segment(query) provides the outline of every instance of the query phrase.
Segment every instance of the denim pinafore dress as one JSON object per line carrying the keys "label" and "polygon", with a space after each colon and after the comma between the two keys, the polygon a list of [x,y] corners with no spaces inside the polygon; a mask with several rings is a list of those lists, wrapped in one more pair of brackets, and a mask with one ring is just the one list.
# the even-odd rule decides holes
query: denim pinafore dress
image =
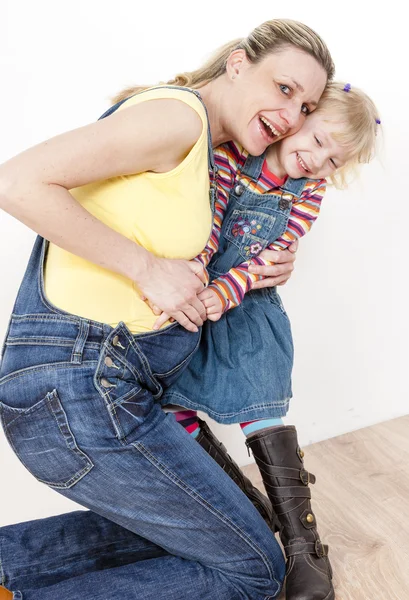
{"label": "denim pinafore dress", "polygon": [[[291,379],[293,360],[293,345],[290,323],[276,288],[267,288],[248,292],[240,306],[226,312],[218,322],[206,321],[203,326],[201,342],[188,367],[173,385],[166,390],[161,400],[163,405],[170,404],[202,411],[218,422],[227,424],[286,415],[292,394]],[[282,187],[269,194],[260,194],[249,189],[241,178],[242,174],[255,181],[259,179],[265,158],[264,154],[258,157],[249,156],[232,189],[223,223],[218,251],[211,260],[208,269],[211,281],[259,253],[283,234],[286,229],[293,201],[301,196],[307,180],[289,178]],[[251,235],[242,224],[248,222],[257,222],[258,228],[257,235]]]}

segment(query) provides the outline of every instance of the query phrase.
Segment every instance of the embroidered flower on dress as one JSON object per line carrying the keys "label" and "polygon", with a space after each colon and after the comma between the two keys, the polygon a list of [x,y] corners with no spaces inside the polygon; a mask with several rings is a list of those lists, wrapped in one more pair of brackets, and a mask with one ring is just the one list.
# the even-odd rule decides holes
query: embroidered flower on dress
{"label": "embroidered flower on dress", "polygon": [[250,246],[250,253],[254,255],[255,255],[261,252],[262,250],[262,245],[259,243],[255,243]]}

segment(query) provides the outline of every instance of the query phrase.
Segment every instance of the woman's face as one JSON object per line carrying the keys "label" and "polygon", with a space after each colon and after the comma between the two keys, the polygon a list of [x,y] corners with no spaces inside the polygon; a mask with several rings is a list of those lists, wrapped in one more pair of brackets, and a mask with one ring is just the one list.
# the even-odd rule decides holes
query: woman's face
{"label": "woman's face", "polygon": [[313,57],[290,46],[274,54],[271,54],[255,65],[251,64],[242,50],[234,51],[227,62],[227,73],[231,82],[231,94],[229,94],[229,106],[226,106],[226,128],[231,138],[237,140],[252,155],[258,156],[271,144],[288,135],[295,133],[303,125],[306,115],[315,109],[327,82],[327,73]]}
{"label": "woman's face", "polygon": [[276,156],[277,167],[271,164],[268,157],[268,164],[278,176],[287,174],[293,178],[307,177],[313,179],[321,179],[334,174],[336,170],[344,166],[348,159],[348,152],[336,138],[336,133],[343,133],[344,126],[324,111],[318,111],[307,118],[305,123],[300,131],[284,140],[277,146],[273,147],[270,151]]}

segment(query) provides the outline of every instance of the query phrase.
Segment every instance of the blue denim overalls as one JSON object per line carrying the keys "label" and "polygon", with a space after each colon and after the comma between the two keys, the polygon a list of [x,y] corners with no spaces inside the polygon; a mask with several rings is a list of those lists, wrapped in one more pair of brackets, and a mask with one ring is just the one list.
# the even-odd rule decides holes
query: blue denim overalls
{"label": "blue denim overalls", "polygon": [[[53,538],[51,566],[59,575],[39,591],[32,587],[34,579],[48,569],[50,557],[46,550],[51,532],[49,519],[39,522],[34,539],[24,545],[27,523],[0,529],[0,583],[13,590],[14,598],[26,600],[85,597],[89,600],[113,599],[176,600],[193,597],[209,600],[217,598],[268,600],[279,595],[285,569],[283,557],[273,534],[251,502],[203,449],[176,421],[173,415],[164,413],[158,400],[164,389],[173,382],[188,363],[200,340],[200,335],[189,332],[176,323],[156,332],[132,335],[122,322],[116,328],[62,311],[50,303],[44,293],[43,270],[48,243],[38,236],[17,298],[6,337],[0,372],[0,419],[8,440],[19,459],[36,478],[70,499],[90,509],[134,534],[135,561],[105,570],[95,570],[93,558],[98,552],[106,556],[107,548],[96,546],[92,532],[72,546],[69,530]],[[213,158],[209,136],[210,167]],[[22,542],[13,545],[11,538]]]}
{"label": "blue denim overalls", "polygon": [[[203,411],[218,422],[226,424],[286,415],[291,396],[291,375],[293,363],[293,347],[290,323],[276,289],[268,288],[247,293],[241,305],[226,312],[218,322],[205,321],[200,345],[188,367],[174,385],[165,392],[161,402]],[[216,278],[243,262],[251,258],[251,249],[255,247],[257,254],[282,235],[286,229],[293,199],[300,197],[307,179],[288,179],[283,186],[274,193],[262,194],[251,191],[241,182],[239,174],[230,194],[227,210],[223,223],[219,248],[209,266],[210,279]],[[249,156],[241,172],[255,181],[259,180],[265,156],[256,157]],[[260,227],[257,237],[249,233],[236,235],[241,220],[256,221]]]}

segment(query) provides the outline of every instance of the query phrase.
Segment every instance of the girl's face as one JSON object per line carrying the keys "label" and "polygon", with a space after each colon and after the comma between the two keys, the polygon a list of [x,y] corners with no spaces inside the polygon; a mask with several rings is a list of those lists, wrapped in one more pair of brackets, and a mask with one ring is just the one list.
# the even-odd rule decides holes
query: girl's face
{"label": "girl's face", "polygon": [[267,159],[270,169],[278,176],[288,175],[293,178],[307,177],[313,179],[323,179],[333,174],[336,170],[345,165],[348,159],[347,150],[332,135],[343,131],[343,125],[324,113],[320,111],[308,116],[302,128],[295,134],[283,140],[279,145],[272,148]]}
{"label": "girl's face", "polygon": [[236,139],[251,155],[259,155],[272,143],[299,130],[303,124],[307,115],[315,109],[327,82],[327,75],[325,71],[311,55],[289,46],[276,53],[271,54],[255,65],[251,64],[242,50],[234,51],[227,62],[227,73],[232,85],[225,106],[226,110],[225,127],[230,139]]}

